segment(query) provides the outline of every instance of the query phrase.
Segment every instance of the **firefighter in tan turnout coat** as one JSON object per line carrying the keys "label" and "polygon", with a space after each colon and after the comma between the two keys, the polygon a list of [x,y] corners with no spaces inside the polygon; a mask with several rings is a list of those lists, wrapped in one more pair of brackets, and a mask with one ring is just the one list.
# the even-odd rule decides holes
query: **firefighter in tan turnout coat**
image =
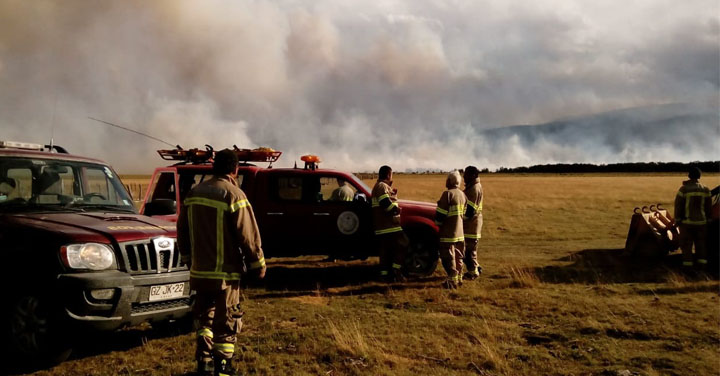
{"label": "firefighter in tan turnout coat", "polygon": [[466,211],[464,217],[465,264],[468,272],[463,277],[470,280],[478,278],[482,270],[477,260],[478,246],[479,239],[481,238],[481,231],[483,223],[482,209],[483,203],[483,191],[479,179],[479,170],[474,166],[468,166],[464,171],[465,190],[464,191],[467,201]]}
{"label": "firefighter in tan turnout coat", "polygon": [[460,172],[454,171],[448,175],[446,182],[446,188],[437,204],[436,215],[436,223],[439,227],[440,256],[443,266],[447,273],[448,279],[444,282],[444,286],[448,288],[457,288],[462,281],[464,240],[463,223],[463,216],[465,212],[466,202],[465,194],[459,188],[461,181]]}
{"label": "firefighter in tan turnout coat", "polygon": [[179,247],[182,259],[190,266],[190,286],[196,293],[194,313],[198,328],[196,357],[199,375],[235,375],[232,359],[234,354],[236,339],[242,324],[234,309],[238,306],[241,274],[245,267],[254,272],[258,278],[263,278],[266,270],[259,231],[253,211],[244,193],[237,185],[238,157],[233,151],[226,149],[217,153],[213,165],[213,178],[199,184],[190,191],[180,212],[177,225]]}
{"label": "firefighter in tan turnout coat", "polygon": [[397,191],[391,187],[392,183],[392,169],[388,166],[382,166],[379,170],[379,178],[372,191],[372,206],[375,234],[378,241],[380,262],[380,277],[392,281],[403,281],[402,267],[405,256],[405,252],[409,242],[401,227],[400,216],[400,208],[397,203]]}
{"label": "firefighter in tan turnout coat", "polygon": [[[711,194],[708,188],[699,183],[701,175],[701,170],[695,167],[691,169],[688,175],[689,180],[683,182],[676,196],[674,208],[676,222],[679,226],[679,239],[683,257],[683,266],[687,268],[693,267],[695,261],[700,269],[705,269],[707,266],[707,254],[706,245],[708,217],[711,211]],[[693,243],[695,247],[695,257],[692,252]]]}

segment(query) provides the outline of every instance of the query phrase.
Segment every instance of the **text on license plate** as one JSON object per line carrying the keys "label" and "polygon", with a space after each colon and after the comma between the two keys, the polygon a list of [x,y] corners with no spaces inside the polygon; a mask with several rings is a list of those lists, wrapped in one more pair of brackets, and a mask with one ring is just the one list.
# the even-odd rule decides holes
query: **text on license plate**
{"label": "text on license plate", "polygon": [[183,296],[184,288],[185,284],[181,282],[182,283],[177,283],[151,286],[150,288],[149,301],[163,300],[177,298]]}

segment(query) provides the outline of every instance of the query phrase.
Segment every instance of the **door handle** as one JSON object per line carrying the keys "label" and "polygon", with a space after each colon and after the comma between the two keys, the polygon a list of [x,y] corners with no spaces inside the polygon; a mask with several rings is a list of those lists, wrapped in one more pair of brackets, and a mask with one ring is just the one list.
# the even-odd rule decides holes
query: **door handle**
{"label": "door handle", "polygon": [[272,216],[281,216],[285,213],[279,212],[268,212],[267,215]]}
{"label": "door handle", "polygon": [[323,212],[317,212],[312,214],[315,216],[329,216],[330,214],[331,213]]}

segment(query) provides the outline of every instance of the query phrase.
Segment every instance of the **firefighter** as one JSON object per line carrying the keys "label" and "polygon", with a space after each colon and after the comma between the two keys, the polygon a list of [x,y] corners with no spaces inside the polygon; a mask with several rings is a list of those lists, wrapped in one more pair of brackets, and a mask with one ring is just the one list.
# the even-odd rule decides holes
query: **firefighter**
{"label": "firefighter", "polygon": [[448,176],[446,180],[446,188],[437,204],[435,222],[439,227],[440,255],[444,269],[446,270],[448,277],[443,284],[446,288],[453,289],[457,288],[462,282],[464,238],[463,227],[463,217],[465,213],[466,201],[465,195],[459,188],[462,179],[458,171],[453,171]]}
{"label": "firefighter", "polygon": [[397,203],[397,189],[392,189],[392,169],[388,166],[382,166],[379,170],[378,180],[372,191],[372,206],[375,234],[379,244],[380,270],[380,278],[390,281],[403,281],[402,266],[404,261],[406,249],[409,243],[408,239],[404,233],[400,223],[400,214],[401,210]]}
{"label": "firefighter", "polygon": [[[676,223],[679,225],[679,236],[680,246],[683,256],[683,267],[689,269],[693,267],[696,260],[698,269],[705,269],[707,265],[706,243],[708,216],[711,211],[711,197],[710,190],[698,182],[701,176],[701,170],[696,167],[692,167],[688,173],[689,180],[684,181],[677,194],[675,200],[674,210]],[[695,261],[692,253],[693,245],[695,246]]]}
{"label": "firefighter", "polygon": [[482,267],[478,263],[477,259],[478,243],[481,236],[481,231],[483,223],[482,209],[483,203],[483,191],[479,179],[479,170],[474,166],[469,166],[465,168],[463,178],[465,185],[464,193],[467,200],[466,212],[463,218],[464,222],[464,239],[465,263],[467,271],[464,275],[465,279],[472,280],[477,279],[482,271]]}
{"label": "firefighter", "polygon": [[235,349],[236,337],[243,323],[233,312],[239,302],[240,277],[245,268],[258,278],[263,278],[266,270],[259,231],[253,211],[244,193],[237,185],[238,158],[234,151],[226,149],[215,154],[212,178],[199,184],[189,192],[179,215],[177,226],[179,248],[182,259],[190,267],[190,286],[196,293],[194,313],[198,329],[196,355],[198,375],[236,375],[232,360]]}
{"label": "firefighter", "polygon": [[338,186],[331,194],[330,199],[332,201],[353,201],[354,195],[353,189],[348,185],[348,182],[341,178],[337,178],[337,182]]}

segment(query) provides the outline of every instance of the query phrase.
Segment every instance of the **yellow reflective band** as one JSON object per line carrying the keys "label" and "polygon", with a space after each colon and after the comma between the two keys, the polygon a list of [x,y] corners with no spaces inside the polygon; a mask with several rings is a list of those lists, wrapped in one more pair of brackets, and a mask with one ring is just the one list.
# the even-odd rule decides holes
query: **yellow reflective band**
{"label": "yellow reflective band", "polygon": [[679,191],[678,190],[677,196],[684,197],[685,195],[683,192]]}
{"label": "yellow reflective band", "polygon": [[385,198],[389,198],[389,195],[388,194],[384,194],[380,196],[377,199],[378,202],[382,201]]}
{"label": "yellow reflective band", "polygon": [[709,262],[705,259],[698,259],[698,263],[701,264],[706,264]]}
{"label": "yellow reflective band", "polygon": [[386,270],[382,270],[381,272],[380,270],[380,275],[383,276],[387,275],[390,273]]}
{"label": "yellow reflective band", "polygon": [[193,214],[192,206],[186,206],[187,208],[187,216],[189,229],[191,256],[194,252],[194,246],[195,242],[194,237]]}
{"label": "yellow reflective band", "polygon": [[402,265],[394,263],[392,264],[392,268],[397,269],[401,269],[402,267]]}
{"label": "yellow reflective band", "polygon": [[213,344],[213,349],[225,353],[234,353],[235,349],[235,344],[225,343],[215,343],[217,344]]}
{"label": "yellow reflective band", "polygon": [[384,234],[397,232],[402,231],[402,227],[394,227],[390,228],[378,230],[375,230],[375,235],[380,235]]}
{"label": "yellow reflective band", "polygon": [[478,205],[475,204],[471,201],[467,201],[467,205],[471,206],[471,207],[477,211],[478,209]]}
{"label": "yellow reflective band", "polygon": [[[690,192],[685,194],[686,198],[685,205],[685,217],[688,218],[690,217],[690,209],[691,197],[699,197],[704,198],[710,196],[705,192]],[[688,224],[703,225],[707,223],[706,220],[707,218],[705,213],[704,200],[701,200],[700,205],[700,215],[702,219],[698,221],[683,220],[683,223]]]}
{"label": "yellow reflective band", "polygon": [[221,272],[223,267],[224,259],[224,211],[219,209],[216,212],[216,263],[215,272]]}
{"label": "yellow reflective band", "polygon": [[483,209],[483,201],[481,201],[477,206],[476,210],[478,211],[482,211]]}
{"label": "yellow reflective band", "polygon": [[386,208],[385,211],[391,211],[394,207],[398,207],[397,203],[394,203],[394,202]]}
{"label": "yellow reflective band", "polygon": [[693,266],[693,262],[691,261],[685,261],[684,263],[683,261],[683,266]]}
{"label": "yellow reflective band", "polygon": [[189,275],[194,278],[205,279],[228,280],[240,280],[241,275],[238,273],[214,272],[201,271],[191,270]]}
{"label": "yellow reflective band", "polygon": [[448,210],[443,209],[439,207],[437,207],[436,210],[439,213],[446,215],[448,214]]}
{"label": "yellow reflective band", "polygon": [[233,212],[237,211],[242,208],[249,207],[250,205],[249,201],[247,199],[243,199],[231,204],[228,211]]}
{"label": "yellow reflective band", "polygon": [[184,203],[186,206],[193,205],[201,205],[215,208],[221,210],[228,210],[229,207],[227,203],[221,201],[215,200],[199,197],[192,197],[185,200]]}
{"label": "yellow reflective band", "polygon": [[480,274],[477,270],[477,268],[471,271],[468,271],[469,274],[475,276],[479,276]]}
{"label": "yellow reflective band", "polygon": [[258,269],[264,267],[266,265],[264,257],[263,257],[258,260],[250,264],[250,269]]}
{"label": "yellow reflective band", "polygon": [[449,211],[448,216],[457,216],[461,215],[465,213],[465,207],[462,205],[454,205],[456,206],[451,206]]}
{"label": "yellow reflective band", "polygon": [[464,234],[464,238],[467,239],[481,239],[481,234]]}
{"label": "yellow reflective band", "polygon": [[213,338],[213,333],[210,329],[206,328],[203,328],[197,331],[197,336],[200,337],[206,337]]}
{"label": "yellow reflective band", "polygon": [[464,237],[456,237],[454,238],[440,238],[440,240],[439,241],[443,243],[450,243],[459,242],[464,240]]}

